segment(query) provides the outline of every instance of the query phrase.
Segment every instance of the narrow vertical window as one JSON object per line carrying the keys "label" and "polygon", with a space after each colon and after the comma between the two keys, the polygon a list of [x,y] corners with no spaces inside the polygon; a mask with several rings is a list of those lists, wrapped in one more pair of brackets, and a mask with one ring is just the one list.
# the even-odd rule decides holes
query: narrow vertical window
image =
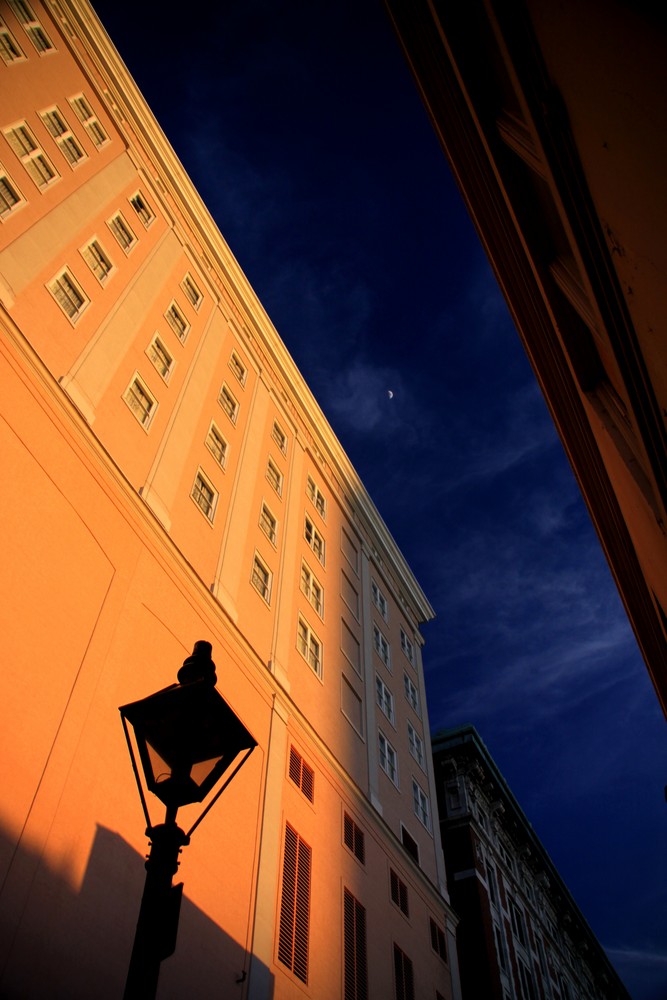
{"label": "narrow vertical window", "polygon": [[277,520],[265,503],[261,503],[260,518],[259,523],[262,530],[274,546],[277,540]]}
{"label": "narrow vertical window", "polygon": [[0,218],[4,220],[16,208],[23,204],[24,200],[18,189],[0,165]]}
{"label": "narrow vertical window", "polygon": [[152,210],[143,196],[138,192],[129,199],[129,200],[135,212],[146,229],[148,228],[154,220],[155,216]]}
{"label": "narrow vertical window", "polygon": [[278,960],[292,971],[297,978],[307,984],[308,980],[310,891],[312,850],[287,822],[285,832],[279,927],[278,952]]}
{"label": "narrow vertical window", "polygon": [[430,924],[431,945],[433,949],[443,961],[447,962],[447,953],[445,935],[443,930],[438,925],[433,918],[429,918]]}
{"label": "narrow vertical window", "polygon": [[107,278],[113,269],[113,264],[98,240],[94,239],[81,251],[83,257],[92,272],[100,283],[104,284]]}
{"label": "narrow vertical window", "polygon": [[225,383],[223,383],[219,394],[218,401],[232,423],[236,424],[239,408],[239,404]]}
{"label": "narrow vertical window", "polygon": [[224,467],[227,450],[227,443],[217,427],[215,423],[211,423],[206,440],[206,446],[221,467]]}
{"label": "narrow vertical window", "polygon": [[70,98],[70,103],[75,113],[82,124],[88,136],[97,149],[108,141],[108,137],[91,108],[90,105],[83,95],[80,95]]}
{"label": "narrow vertical window", "polygon": [[210,522],[213,522],[218,495],[216,490],[200,469],[196,476],[191,493],[193,499],[202,512]]}
{"label": "narrow vertical window", "polygon": [[408,740],[410,753],[422,769],[425,769],[425,754],[423,741],[410,721],[408,721]]}
{"label": "narrow vertical window", "polygon": [[251,577],[251,581],[253,586],[268,604],[270,601],[272,576],[268,568],[257,554],[253,561],[253,568]]}
{"label": "narrow vertical window", "polygon": [[371,590],[373,602],[386,622],[388,619],[388,604],[386,598],[379,587],[375,580],[371,580]]}
{"label": "narrow vertical window", "polygon": [[148,348],[147,353],[152,363],[165,382],[168,382],[173,364],[173,358],[161,339],[156,335],[153,339]]}
{"label": "narrow vertical window", "polygon": [[414,651],[414,645],[403,628],[401,626],[400,633],[401,649],[411,664],[414,666],[415,662]]}
{"label": "narrow vertical window", "polygon": [[398,946],[394,944],[394,962],[395,996],[396,1000],[415,1000],[413,965],[412,962]]}
{"label": "narrow vertical window", "polygon": [[304,795],[310,802],[314,802],[314,770],[304,760],[301,754],[297,751],[295,747],[290,746],[289,772],[290,780],[301,790]]}
{"label": "narrow vertical window", "polygon": [[236,352],[233,351],[230,358],[229,365],[230,368],[241,385],[241,386],[245,386],[247,375],[247,369]]}
{"label": "narrow vertical window", "polygon": [[343,825],[344,843],[362,865],[365,865],[365,836],[363,830],[360,828],[349,814],[345,811]]}
{"label": "narrow vertical window", "polygon": [[413,778],[412,784],[413,788],[413,805],[414,813],[426,829],[430,831],[430,804],[428,796],[425,794],[415,779]]}
{"label": "narrow vertical window", "polygon": [[118,243],[125,253],[128,253],[137,241],[136,236],[120,212],[118,213],[108,221],[108,225]]}
{"label": "narrow vertical window", "polygon": [[26,171],[39,189],[43,189],[58,179],[59,175],[39,144],[25,122],[5,131],[6,138],[10,146],[23,165]]}
{"label": "narrow vertical window", "polygon": [[344,1000],[367,1000],[368,993],[366,926],[366,910],[346,887],[344,893]]}
{"label": "narrow vertical window", "polygon": [[191,275],[188,272],[183,279],[181,286],[188,300],[195,310],[198,310],[202,300],[202,294]]}
{"label": "narrow vertical window", "polygon": [[274,421],[271,434],[272,438],[279,448],[282,453],[286,455],[287,447],[287,438],[285,433],[282,429],[277,421]]}
{"label": "narrow vertical window", "polygon": [[64,271],[49,284],[49,290],[62,310],[74,324],[89,303],[82,290],[68,271]]}
{"label": "narrow vertical window", "polygon": [[306,493],[320,515],[325,519],[326,513],[326,501],[324,496],[315,482],[309,475],[307,478]]}
{"label": "narrow vertical window", "polygon": [[137,420],[147,429],[153,418],[157,405],[156,401],[138,375],[135,376],[124,394],[124,399]]}
{"label": "narrow vertical window", "polygon": [[185,342],[190,327],[189,323],[174,301],[172,302],[164,314],[168,324],[181,342]]}
{"label": "narrow vertical window", "polygon": [[71,130],[70,126],[58,108],[56,107],[41,113],[43,123],[69,165],[73,167],[86,158],[86,154]]}
{"label": "narrow vertical window", "polygon": [[299,617],[298,621],[297,640],[297,647],[304,658],[309,664],[316,675],[321,678],[322,676],[322,646],[319,640],[308,624],[303,618]]}
{"label": "narrow vertical window", "polygon": [[403,882],[394,870],[390,868],[390,892],[392,901],[398,906],[405,916],[409,916],[408,891],[407,885]]}
{"label": "narrow vertical window", "polygon": [[54,50],[53,44],[46,33],[27,0],[10,0],[10,6],[24,29],[35,49],[40,55]]}
{"label": "narrow vertical window", "polygon": [[283,482],[283,475],[270,457],[267,464],[266,477],[278,496],[282,496]]}
{"label": "narrow vertical window", "polygon": [[375,624],[373,627],[373,635],[374,647],[378,655],[387,668],[391,670],[390,661],[390,648],[387,639]]}
{"label": "narrow vertical window", "polygon": [[379,753],[379,762],[382,769],[394,784],[398,787],[398,764],[396,751],[386,738],[382,731],[379,731],[378,743]]}
{"label": "narrow vertical window", "polygon": [[22,61],[25,57],[14,37],[5,23],[0,18],[0,56],[5,64],[9,65],[15,62]]}
{"label": "narrow vertical window", "polygon": [[307,564],[303,561],[301,571],[301,589],[320,617],[323,617],[323,588],[313,574]]}
{"label": "narrow vertical window", "polygon": [[320,562],[324,564],[325,543],[322,537],[314,525],[311,519],[306,515],[304,525],[304,537],[312,550]]}

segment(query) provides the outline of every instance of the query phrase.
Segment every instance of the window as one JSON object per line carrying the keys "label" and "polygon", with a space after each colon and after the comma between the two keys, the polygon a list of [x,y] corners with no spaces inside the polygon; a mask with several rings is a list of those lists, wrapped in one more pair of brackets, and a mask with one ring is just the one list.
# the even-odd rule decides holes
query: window
{"label": "window", "polygon": [[245,386],[247,375],[247,369],[240,359],[237,353],[233,351],[230,358],[229,365],[234,374],[241,385]]}
{"label": "window", "polygon": [[148,228],[155,219],[154,213],[146,201],[142,194],[138,192],[130,197],[129,201],[145,228]]}
{"label": "window", "polygon": [[314,770],[303,759],[301,755],[294,746],[290,746],[289,771],[289,775],[290,779],[303,793],[306,798],[312,803],[314,800]]}
{"label": "window", "polygon": [[74,324],[89,303],[89,301],[70,273],[66,269],[50,283],[49,290],[63,311]]}
{"label": "window", "polygon": [[10,5],[15,14],[36,50],[40,55],[50,51],[54,51],[54,47],[43,28],[30,6],[26,0],[10,0]]}
{"label": "window", "polygon": [[424,793],[417,781],[413,778],[412,782],[413,792],[413,805],[414,813],[426,829],[430,831],[430,804],[428,796]]}
{"label": "window", "polygon": [[365,864],[365,836],[363,831],[346,811],[343,818],[343,837],[345,845],[355,856],[362,865]]}
{"label": "window", "polygon": [[168,382],[173,364],[173,359],[171,355],[160,338],[156,335],[151,342],[147,350],[148,356],[154,366],[165,382]]}
{"label": "window", "polygon": [[323,589],[321,585],[315,577],[307,564],[302,561],[300,588],[320,617],[323,617]]}
{"label": "window", "polygon": [[181,283],[181,287],[185,293],[186,297],[195,310],[198,310],[201,304],[203,296],[192,276],[188,273],[184,277]]}
{"label": "window", "polygon": [[3,220],[8,217],[13,210],[23,204],[24,200],[18,189],[0,165],[0,218]]}
{"label": "window", "polygon": [[304,983],[308,982],[309,913],[312,850],[287,822],[285,832],[285,837],[279,923],[278,959]]}
{"label": "window", "polygon": [[395,717],[394,710],[394,701],[392,693],[384,683],[380,676],[376,674],[376,700],[383,713],[393,725]]}
{"label": "window", "polygon": [[408,723],[408,740],[410,753],[422,769],[425,769],[425,764],[424,745],[423,741],[409,720]]}
{"label": "window", "polygon": [[487,863],[487,878],[490,900],[494,907],[498,908],[498,903],[499,899],[498,892],[497,878],[495,869]]}
{"label": "window", "polygon": [[239,408],[239,403],[229,389],[226,383],[223,383],[219,394],[218,401],[229,418],[234,425],[237,419]]}
{"label": "window", "polygon": [[304,536],[308,544],[320,562],[324,565],[325,542],[315,527],[311,519],[306,514],[305,519]]}
{"label": "window", "polygon": [[373,640],[375,649],[383,663],[390,669],[390,652],[389,643],[378,627],[374,624],[373,629]]}
{"label": "window", "polygon": [[446,941],[444,932],[438,925],[433,918],[429,918],[430,922],[431,945],[433,949],[440,957],[443,961],[447,961]]}
{"label": "window", "polygon": [[494,933],[496,944],[496,948],[500,966],[503,971],[507,973],[508,967],[508,962],[505,945],[501,929],[498,925],[494,923]]}
{"label": "window", "polygon": [[59,149],[70,166],[73,167],[88,157],[73,134],[69,125],[58,108],[55,107],[40,114],[40,116],[47,130],[54,140]]}
{"label": "window", "polygon": [[26,171],[39,189],[43,189],[55,181],[59,179],[59,175],[25,122],[5,131],[6,138],[10,146],[23,165]]}
{"label": "window", "polygon": [[416,840],[412,837],[407,829],[401,823],[401,841],[408,854],[412,857],[415,862],[419,865],[419,848]]}
{"label": "window", "polygon": [[344,888],[344,987],[343,1000],[367,1000],[368,994],[366,927],[366,910],[347,888]]}
{"label": "window", "polygon": [[388,604],[386,599],[375,580],[371,580],[371,590],[373,602],[386,622],[388,619]]}
{"label": "window", "polygon": [[271,573],[267,567],[257,554],[254,555],[253,566],[251,580],[253,586],[268,604],[270,602],[271,584]]}
{"label": "window", "polygon": [[414,666],[415,662],[414,649],[414,645],[403,628],[401,626],[400,633],[401,649],[411,664]]}
{"label": "window", "polygon": [[394,870],[390,868],[390,891],[392,900],[406,916],[409,916],[408,893],[407,885],[403,882]]}
{"label": "window", "polygon": [[157,402],[139,376],[136,373],[124,395],[124,399],[136,418],[143,427],[147,429],[152,421],[157,406]]}
{"label": "window", "polygon": [[398,787],[398,768],[396,751],[386,738],[381,730],[379,733],[379,761],[382,769],[394,784]]}
{"label": "window", "polygon": [[283,481],[283,475],[272,460],[271,458],[268,459],[266,477],[269,482],[277,494],[280,496],[282,495]]}
{"label": "window", "polygon": [[100,283],[104,284],[108,276],[113,271],[113,264],[100,243],[97,239],[93,239],[85,246],[81,252],[84,259],[92,272]]}
{"label": "window", "polygon": [[287,446],[287,438],[285,433],[280,426],[277,421],[274,421],[272,428],[271,436],[273,440],[278,446],[280,450],[283,454],[286,454]]}
{"label": "window", "polygon": [[306,493],[320,515],[325,519],[326,513],[326,502],[324,496],[315,483],[311,476],[307,477]]}
{"label": "window", "polygon": [[137,240],[136,236],[120,212],[118,213],[108,221],[108,225],[115,238],[120,246],[127,255]]}
{"label": "window", "polygon": [[344,528],[341,528],[341,550],[357,576],[359,572],[359,552],[357,546]]}
{"label": "window", "polygon": [[211,483],[200,469],[196,476],[191,493],[192,497],[209,521],[213,523],[218,494]]}
{"label": "window", "polygon": [[514,901],[510,899],[509,906],[512,929],[520,943],[527,948],[527,933],[524,915]]}
{"label": "window", "polygon": [[12,34],[5,23],[0,18],[0,58],[8,65],[12,63],[24,60],[25,57]]}
{"label": "window", "polygon": [[259,522],[261,529],[270,541],[275,545],[277,537],[277,523],[276,519],[266,504],[262,503]]}
{"label": "window", "polygon": [[412,962],[395,943],[393,947],[394,957],[395,994],[396,1000],[415,1000],[414,980],[413,967]]}
{"label": "window", "polygon": [[[97,149],[108,142],[108,137],[105,131],[94,114],[87,100],[82,95],[78,95],[69,99],[70,103],[75,113],[82,124],[88,136]],[[134,207],[134,199],[130,198],[130,200]]]}
{"label": "window", "polygon": [[299,617],[298,623],[297,640],[297,647],[302,656],[304,657],[318,677],[322,678],[322,645],[304,618]]}
{"label": "window", "polygon": [[190,329],[190,325],[174,301],[173,301],[165,313],[165,318],[173,331],[180,340],[184,342]]}
{"label": "window", "polygon": [[404,686],[406,698],[418,716],[420,713],[419,697],[417,689],[415,685],[407,674],[404,674]]}
{"label": "window", "polygon": [[[523,1000],[537,1000],[537,994],[535,989],[535,985],[532,973],[519,956],[517,959],[521,984],[521,988]],[[564,997],[568,997],[568,992],[563,991]]]}
{"label": "window", "polygon": [[345,620],[341,618],[341,649],[343,653],[359,675],[362,673],[361,666],[361,647],[358,639],[352,630],[347,624]]}
{"label": "window", "polygon": [[353,614],[356,620],[359,621],[359,596],[356,589],[343,570],[341,570],[341,595],[346,604]]}
{"label": "window", "polygon": [[210,426],[206,440],[206,446],[221,467],[224,467],[228,444],[213,421]]}

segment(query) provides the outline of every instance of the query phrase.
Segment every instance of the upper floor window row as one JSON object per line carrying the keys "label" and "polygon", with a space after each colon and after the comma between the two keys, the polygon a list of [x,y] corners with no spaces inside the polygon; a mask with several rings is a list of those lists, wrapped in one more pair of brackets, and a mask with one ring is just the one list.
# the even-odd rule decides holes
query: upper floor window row
{"label": "upper floor window row", "polygon": [[49,52],[55,51],[55,47],[46,32],[27,0],[9,0],[9,4],[17,19],[23,28],[38,54],[42,55]]}

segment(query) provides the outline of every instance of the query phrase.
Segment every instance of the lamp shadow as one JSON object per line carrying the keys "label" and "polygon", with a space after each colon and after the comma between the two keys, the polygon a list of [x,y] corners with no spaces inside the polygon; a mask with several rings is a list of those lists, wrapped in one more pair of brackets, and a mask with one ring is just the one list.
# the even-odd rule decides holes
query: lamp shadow
{"label": "lamp shadow", "polygon": [[[65,873],[55,872],[39,854],[20,848],[15,851],[7,835],[0,832],[0,860],[6,859],[4,880],[0,889],[0,996],[5,1000],[40,1000],[47,995],[54,1000],[117,1000],[123,993],[144,883],[144,859],[120,835],[98,825],[81,889],[75,892]],[[253,996],[271,1000],[274,990],[273,974],[266,966],[254,960],[251,969],[249,952],[184,895],[182,902],[175,955],[162,962],[157,996],[162,1000],[205,1000],[222,996],[246,1000],[253,977]]]}

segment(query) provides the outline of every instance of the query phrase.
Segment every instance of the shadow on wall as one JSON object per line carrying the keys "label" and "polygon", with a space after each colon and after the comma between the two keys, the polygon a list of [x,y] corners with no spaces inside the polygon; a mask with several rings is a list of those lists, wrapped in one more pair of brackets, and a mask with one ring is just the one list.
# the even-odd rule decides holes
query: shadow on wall
{"label": "shadow on wall", "polygon": [[[0,996],[5,1000],[39,1000],[47,996],[55,1000],[118,1000],[123,992],[144,883],[144,860],[123,838],[104,827],[98,827],[80,892],[74,891],[66,876],[53,872],[37,853],[19,849],[11,859],[0,893]],[[244,949],[184,896],[182,903],[176,953],[162,963],[158,993],[161,1000],[205,1000],[218,996],[241,1000],[247,996],[250,979],[250,958]],[[252,977],[259,977],[264,985],[261,995],[268,1000],[273,996],[273,976],[266,966],[253,963]],[[0,857],[11,857],[12,845],[5,834],[0,834]]]}

